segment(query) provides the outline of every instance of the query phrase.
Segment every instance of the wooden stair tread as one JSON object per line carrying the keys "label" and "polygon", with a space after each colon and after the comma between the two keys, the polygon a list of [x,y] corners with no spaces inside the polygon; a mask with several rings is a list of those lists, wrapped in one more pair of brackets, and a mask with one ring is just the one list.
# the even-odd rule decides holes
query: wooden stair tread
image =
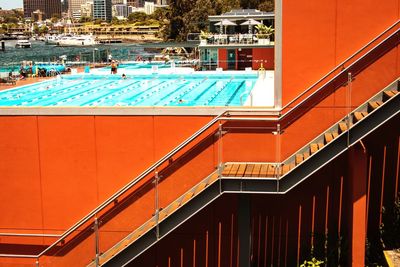
{"label": "wooden stair tread", "polygon": [[333,140],[334,138],[332,134],[332,133],[329,132],[324,134],[324,139],[326,143],[327,144]]}
{"label": "wooden stair tread", "polygon": [[334,139],[338,137],[339,134],[337,132],[333,132],[332,135],[332,136]]}
{"label": "wooden stair tread", "polygon": [[274,165],[269,165],[268,168],[267,177],[273,177],[275,173],[275,169],[276,169]]}
{"label": "wooden stair tread", "polygon": [[236,174],[239,168],[239,164],[233,164],[231,169],[230,170],[229,174],[226,176],[236,176]]}
{"label": "wooden stair tread", "polygon": [[222,176],[228,176],[233,166],[233,164],[225,164],[224,168],[222,172]]}
{"label": "wooden stair tread", "polygon": [[295,159],[295,163],[297,164],[301,163],[304,159],[304,158],[303,154],[296,154]]}
{"label": "wooden stair tread", "polygon": [[254,164],[247,164],[244,175],[244,177],[251,177],[252,175],[253,170],[254,168]]}
{"label": "wooden stair tread", "polygon": [[310,143],[310,148],[311,154],[313,154],[318,151],[318,144],[314,143],[312,143],[311,145]]}
{"label": "wooden stair tread", "polygon": [[260,174],[261,169],[262,165],[260,164],[255,164],[251,175],[253,177],[258,177]]}
{"label": "wooden stair tread", "polygon": [[339,125],[339,129],[340,133],[347,131],[347,127],[348,128],[346,123],[344,122],[340,122]]}
{"label": "wooden stair tread", "polygon": [[243,177],[246,169],[246,164],[239,164],[239,166],[238,170],[236,174],[236,177]]}
{"label": "wooden stair tread", "polygon": [[303,159],[306,160],[310,155],[311,154],[307,151],[303,153]]}
{"label": "wooden stair tread", "polygon": [[361,113],[363,112],[354,112],[353,117],[353,121],[354,123],[359,121],[363,119],[362,118],[365,116]]}
{"label": "wooden stair tread", "polygon": [[261,164],[261,168],[260,170],[259,177],[267,177],[269,165],[267,164]]}

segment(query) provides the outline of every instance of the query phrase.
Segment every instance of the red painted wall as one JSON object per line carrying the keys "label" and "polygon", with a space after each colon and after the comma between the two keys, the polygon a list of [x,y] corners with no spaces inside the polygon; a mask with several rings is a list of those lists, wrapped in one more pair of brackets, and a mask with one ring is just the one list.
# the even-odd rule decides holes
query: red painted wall
{"label": "red painted wall", "polygon": [[223,68],[223,70],[227,70],[228,66],[228,56],[227,49],[218,49],[218,67]]}
{"label": "red painted wall", "polygon": [[252,66],[253,70],[258,70],[261,66],[261,62],[266,70],[274,70],[275,61],[274,58],[275,57],[274,52],[274,47],[270,47],[272,48],[253,48],[253,64]]}
{"label": "red painted wall", "polygon": [[[377,6],[376,1],[370,0],[365,1],[361,0],[348,1],[342,0],[334,0],[322,1],[312,0],[305,3],[293,0],[282,1],[282,23],[283,27],[282,36],[282,83],[283,105],[292,99],[340,63],[390,26],[399,19],[399,0],[392,0],[384,1]],[[372,19],[371,14],[374,14]]]}
{"label": "red painted wall", "polygon": [[0,180],[0,209],[3,213],[0,217],[0,228],[2,232],[48,232],[53,233],[63,231],[71,226],[95,207],[200,128],[212,118],[208,117],[139,116],[0,116],[0,137],[3,141],[0,145],[0,172],[3,176]]}

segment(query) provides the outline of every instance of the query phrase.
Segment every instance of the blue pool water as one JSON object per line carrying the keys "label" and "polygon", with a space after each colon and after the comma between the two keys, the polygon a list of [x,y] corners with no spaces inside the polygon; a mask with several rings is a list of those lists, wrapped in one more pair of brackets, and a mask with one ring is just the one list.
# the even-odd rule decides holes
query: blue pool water
{"label": "blue pool water", "polygon": [[132,76],[128,75],[126,79],[122,79],[120,75],[90,75],[65,75],[51,80],[7,90],[0,92],[0,106],[74,106],[78,107],[89,106],[194,106],[241,106],[241,102],[245,102],[257,79],[257,74],[213,75],[200,74],[180,75],[175,74],[163,75],[138,75]]}

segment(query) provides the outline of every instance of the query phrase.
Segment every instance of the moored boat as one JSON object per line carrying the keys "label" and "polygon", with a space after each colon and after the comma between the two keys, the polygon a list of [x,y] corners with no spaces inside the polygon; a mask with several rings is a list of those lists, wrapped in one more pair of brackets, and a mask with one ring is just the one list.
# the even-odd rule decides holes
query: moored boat
{"label": "moored boat", "polygon": [[28,40],[18,40],[15,46],[17,48],[31,48],[32,45],[31,44]]}

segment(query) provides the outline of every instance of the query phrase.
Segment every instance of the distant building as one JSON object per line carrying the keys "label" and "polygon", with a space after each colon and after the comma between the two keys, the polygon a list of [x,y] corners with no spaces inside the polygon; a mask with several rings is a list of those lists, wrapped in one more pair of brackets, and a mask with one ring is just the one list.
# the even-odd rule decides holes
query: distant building
{"label": "distant building", "polygon": [[86,0],[68,0],[68,9],[70,16],[71,16],[75,18],[79,18],[81,15],[81,5],[85,4],[88,1]]}
{"label": "distant building", "polygon": [[113,17],[122,17],[126,18],[128,15],[128,6],[125,4],[115,4],[117,5],[113,5]]}
{"label": "distant building", "polygon": [[86,3],[81,5],[81,17],[92,17],[93,13],[93,2],[86,2]]}
{"label": "distant building", "polygon": [[112,0],[112,5],[127,5],[127,0]]}
{"label": "distant building", "polygon": [[154,2],[147,2],[147,0],[144,4],[144,10],[147,15],[151,15],[150,14],[154,13],[155,7]]}
{"label": "distant building", "polygon": [[100,19],[110,22],[112,18],[112,5],[111,0],[94,0],[93,5],[93,18],[96,19]]}
{"label": "distant building", "polygon": [[31,16],[31,20],[35,22],[39,22],[43,21],[43,12],[41,10],[37,10],[32,12],[30,18]]}
{"label": "distant building", "polygon": [[43,14],[43,18],[41,19],[46,19],[50,18],[54,15],[59,15],[57,16],[61,17],[61,0],[24,0],[23,2],[24,12],[24,16],[27,17],[31,17],[33,12],[37,10],[40,10]]}

